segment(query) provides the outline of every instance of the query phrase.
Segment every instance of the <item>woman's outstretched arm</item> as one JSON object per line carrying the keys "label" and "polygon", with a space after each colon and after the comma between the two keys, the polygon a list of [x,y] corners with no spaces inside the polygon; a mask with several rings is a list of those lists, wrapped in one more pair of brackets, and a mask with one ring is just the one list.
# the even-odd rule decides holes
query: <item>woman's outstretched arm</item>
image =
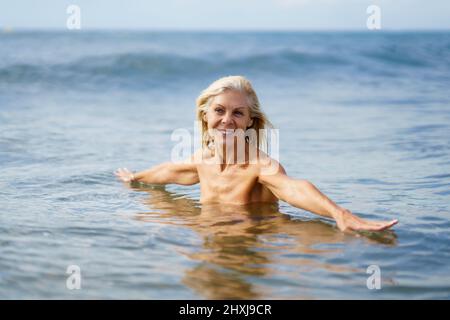
{"label": "woman's outstretched arm", "polygon": [[[301,209],[306,210],[319,215],[334,219],[339,229],[343,231],[348,230],[356,230],[379,231],[387,229],[396,224],[399,220],[385,221],[370,221],[360,218],[353,214],[348,210],[339,206],[326,196],[311,183],[305,180],[294,179],[287,176],[283,167],[271,158],[271,169],[267,172],[267,166],[262,166],[258,179],[260,183],[266,186],[281,200]],[[274,165],[277,169],[273,171]]]}
{"label": "woman's outstretched arm", "polygon": [[194,163],[175,163],[167,162],[155,166],[147,170],[135,173],[132,172],[125,168],[120,168],[114,172],[117,177],[124,182],[141,182],[151,184],[169,184],[192,185],[198,183],[199,179],[196,166]]}

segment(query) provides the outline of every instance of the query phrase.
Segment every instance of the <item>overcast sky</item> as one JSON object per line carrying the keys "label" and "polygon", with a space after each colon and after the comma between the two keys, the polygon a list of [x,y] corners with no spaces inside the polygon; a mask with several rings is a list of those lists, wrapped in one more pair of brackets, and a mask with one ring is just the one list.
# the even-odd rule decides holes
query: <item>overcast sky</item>
{"label": "overcast sky", "polygon": [[386,30],[425,29],[450,29],[450,0],[219,0],[103,0],[0,0],[0,28],[8,28],[17,29],[22,28],[33,29],[50,28],[65,29],[68,16],[66,8],[73,3],[81,8],[81,29],[172,29],[221,30],[331,30],[366,29],[367,7],[373,3],[381,8],[381,27]]}

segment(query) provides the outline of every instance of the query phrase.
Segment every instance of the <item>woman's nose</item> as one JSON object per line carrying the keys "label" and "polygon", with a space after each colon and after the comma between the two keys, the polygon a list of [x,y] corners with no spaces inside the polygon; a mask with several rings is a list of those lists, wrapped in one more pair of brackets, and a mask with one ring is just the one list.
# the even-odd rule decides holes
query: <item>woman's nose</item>
{"label": "woman's nose", "polygon": [[223,116],[221,123],[222,121],[222,125],[223,123],[224,125],[230,123],[232,118],[231,119],[231,115],[227,113]]}

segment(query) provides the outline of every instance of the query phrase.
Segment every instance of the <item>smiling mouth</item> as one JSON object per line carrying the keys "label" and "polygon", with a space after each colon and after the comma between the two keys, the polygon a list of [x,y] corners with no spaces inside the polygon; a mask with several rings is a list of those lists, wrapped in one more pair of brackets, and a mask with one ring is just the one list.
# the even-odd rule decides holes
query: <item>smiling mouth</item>
{"label": "smiling mouth", "polygon": [[223,135],[230,135],[234,134],[234,131],[236,130],[232,129],[217,129],[217,131],[221,133]]}

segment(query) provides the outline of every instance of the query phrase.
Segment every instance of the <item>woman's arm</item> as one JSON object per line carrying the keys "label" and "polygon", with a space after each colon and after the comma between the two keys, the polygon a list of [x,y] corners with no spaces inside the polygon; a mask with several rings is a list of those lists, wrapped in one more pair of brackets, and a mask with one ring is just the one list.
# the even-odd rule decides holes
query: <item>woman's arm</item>
{"label": "woman's arm", "polygon": [[163,163],[141,172],[133,173],[126,169],[119,168],[115,173],[118,178],[124,182],[141,182],[151,184],[169,184],[192,185],[198,183],[199,179],[196,166],[194,163],[176,163],[166,162],[168,163]]}
{"label": "woman's arm", "polygon": [[283,167],[278,164],[278,170],[269,174],[265,174],[263,169],[258,177],[258,181],[269,188],[279,199],[288,203],[294,206],[325,217],[331,218],[335,220],[339,229],[343,231],[350,229],[357,230],[380,231],[391,227],[396,224],[399,220],[385,221],[370,221],[362,219],[354,215],[348,210],[339,206],[326,196],[311,183],[309,181],[294,179],[287,176]]}

